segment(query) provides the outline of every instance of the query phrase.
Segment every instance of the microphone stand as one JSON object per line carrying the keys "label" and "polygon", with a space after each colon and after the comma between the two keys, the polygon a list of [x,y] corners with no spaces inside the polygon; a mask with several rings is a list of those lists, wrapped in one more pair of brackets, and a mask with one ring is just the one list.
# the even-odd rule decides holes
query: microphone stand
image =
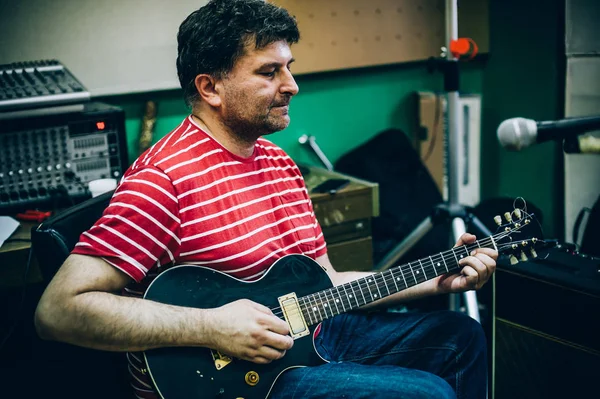
{"label": "microphone stand", "polygon": [[[459,135],[459,75],[458,60],[450,51],[452,42],[457,40],[458,30],[457,0],[446,0],[446,27],[448,42],[446,60],[437,60],[444,72],[444,89],[447,94],[447,115],[446,178],[446,182],[448,190],[448,201],[435,206],[431,215],[424,220],[401,242],[394,248],[376,265],[375,270],[383,271],[395,265],[397,261],[437,224],[451,222],[453,237],[455,243],[460,236],[466,232],[466,224],[471,223],[477,228],[479,234],[491,237],[492,234],[481,221],[458,201],[459,187],[460,180],[458,162],[460,158]],[[479,307],[475,290],[462,293],[467,314],[480,323]],[[456,311],[461,310],[461,299],[460,294],[450,294],[450,309]]]}

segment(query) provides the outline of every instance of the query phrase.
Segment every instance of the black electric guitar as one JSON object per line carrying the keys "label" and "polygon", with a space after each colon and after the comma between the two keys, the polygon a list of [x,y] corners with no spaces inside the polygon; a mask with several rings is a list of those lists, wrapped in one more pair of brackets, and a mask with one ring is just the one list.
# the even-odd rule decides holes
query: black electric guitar
{"label": "black electric guitar", "polygon": [[144,353],[150,375],[163,399],[213,398],[243,399],[262,399],[267,397],[279,375],[289,368],[318,365],[325,362],[315,350],[312,337],[317,326],[323,320],[357,308],[443,274],[455,272],[460,269],[459,260],[478,247],[490,247],[514,257],[529,248],[535,257],[535,245],[543,240],[531,236],[524,229],[536,225],[532,215],[516,210],[505,215],[507,221],[504,225],[499,217],[495,218],[500,227],[497,233],[469,245],[462,246],[341,285],[334,287],[321,266],[309,257],[302,255],[288,255],[275,262],[259,281],[245,282],[205,267],[185,265],[172,267],[158,276],[149,287],[144,298],[173,305],[201,308],[215,308],[240,299],[246,298],[269,307],[274,314],[288,323],[295,344],[282,359],[263,365],[237,359],[207,348],[164,348],[149,350]]}

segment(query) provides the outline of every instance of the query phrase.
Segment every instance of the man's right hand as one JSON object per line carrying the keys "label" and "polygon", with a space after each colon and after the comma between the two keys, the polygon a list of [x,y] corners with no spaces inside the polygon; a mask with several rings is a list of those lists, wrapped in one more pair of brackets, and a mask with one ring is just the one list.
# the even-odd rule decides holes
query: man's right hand
{"label": "man's right hand", "polygon": [[266,307],[246,299],[242,299],[211,310],[209,320],[211,332],[210,347],[230,356],[260,364],[265,364],[283,357],[288,349],[293,347],[293,340],[289,335],[289,328],[287,323],[277,317]]}

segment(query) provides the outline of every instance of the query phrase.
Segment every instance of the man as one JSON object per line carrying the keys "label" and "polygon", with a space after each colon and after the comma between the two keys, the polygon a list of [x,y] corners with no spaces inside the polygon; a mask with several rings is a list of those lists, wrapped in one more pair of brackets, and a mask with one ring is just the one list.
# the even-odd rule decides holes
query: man
{"label": "man", "polygon": [[[139,351],[166,346],[202,346],[260,364],[279,360],[294,345],[287,324],[273,315],[267,307],[244,299],[213,309],[184,308],[116,294],[123,289],[133,296],[140,296],[148,282],[170,264],[184,263],[208,266],[246,281],[259,279],[274,261],[288,254],[304,254],[316,260],[326,270],[335,286],[366,275],[358,272],[337,273],[328,260],[325,242],[299,169],[282,150],[262,137],[288,127],[290,99],[299,91],[290,70],[293,60],[290,46],[300,39],[296,24],[286,11],[259,0],[214,0],[190,15],[181,25],[178,36],[178,75],[192,114],[175,129],[137,159],[124,176],[102,218],[82,238],[44,293],[36,312],[36,325],[42,337],[104,350],[127,351],[136,395],[151,398],[154,392]],[[295,369],[285,372],[275,385],[270,397],[279,398],[378,398],[484,397],[486,384],[485,340],[479,324],[459,313],[403,314],[380,312],[359,312],[337,316],[324,322],[314,345],[330,363],[321,366]],[[461,260],[463,272],[430,280],[375,303],[381,305],[437,294],[480,288],[495,270],[496,251],[480,248]],[[465,233],[456,245],[474,242],[474,236]]]}

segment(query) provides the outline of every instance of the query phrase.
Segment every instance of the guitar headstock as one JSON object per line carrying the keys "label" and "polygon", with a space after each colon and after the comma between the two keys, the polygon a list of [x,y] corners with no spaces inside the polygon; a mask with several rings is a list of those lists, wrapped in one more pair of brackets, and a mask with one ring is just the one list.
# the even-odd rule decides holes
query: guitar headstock
{"label": "guitar headstock", "polygon": [[535,215],[527,213],[525,209],[516,208],[511,212],[507,212],[502,216],[497,216],[493,219],[499,227],[493,237],[499,253],[507,255],[513,265],[521,261],[527,261],[530,257],[535,258],[538,256],[536,249],[546,247],[547,245],[543,238],[542,230],[539,222],[535,217]]}

